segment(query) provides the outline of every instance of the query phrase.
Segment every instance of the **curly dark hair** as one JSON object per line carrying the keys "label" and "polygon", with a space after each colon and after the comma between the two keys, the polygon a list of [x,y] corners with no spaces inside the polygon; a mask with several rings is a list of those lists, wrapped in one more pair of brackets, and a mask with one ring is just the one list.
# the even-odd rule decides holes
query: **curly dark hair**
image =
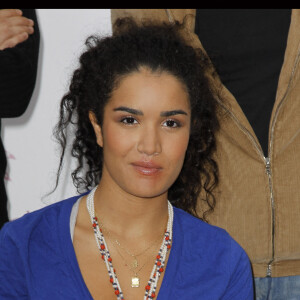
{"label": "curly dark hair", "polygon": [[[205,221],[207,213],[213,211],[215,204],[215,198],[212,191],[218,182],[218,167],[212,156],[216,147],[215,134],[219,127],[216,104],[216,100],[208,79],[205,74],[210,65],[206,55],[199,49],[195,49],[186,42],[182,34],[183,24],[179,23],[171,24],[163,23],[157,24],[149,23],[138,24],[130,18],[117,19],[114,25],[116,32],[113,36],[100,38],[95,36],[89,37],[86,41],[87,50],[81,55],[79,68],[74,71],[68,93],[62,98],[60,109],[60,118],[54,133],[62,148],[56,184],[57,187],[67,144],[67,132],[70,127],[75,126],[75,136],[72,146],[71,155],[77,159],[77,167],[72,173],[73,182],[78,192],[86,191],[97,185],[101,178],[103,161],[102,148],[98,146],[93,128],[89,119],[89,112],[93,112],[99,124],[102,125],[104,108],[122,77],[139,70],[144,66],[154,72],[164,71],[173,75],[185,85],[189,96],[191,111],[191,126],[189,142],[183,167],[177,179],[168,191],[168,198],[173,205],[182,209]],[[197,198],[206,202],[207,208],[201,216],[197,214]]]}

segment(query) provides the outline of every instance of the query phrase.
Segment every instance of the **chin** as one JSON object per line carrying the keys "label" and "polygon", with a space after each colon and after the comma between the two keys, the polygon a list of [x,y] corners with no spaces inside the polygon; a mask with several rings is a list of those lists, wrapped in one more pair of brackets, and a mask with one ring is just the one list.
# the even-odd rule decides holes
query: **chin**
{"label": "chin", "polygon": [[143,198],[153,198],[158,197],[167,192],[169,190],[165,189],[161,190],[157,190],[152,188],[145,188],[141,190],[139,190],[133,189],[131,193],[133,195],[136,197]]}

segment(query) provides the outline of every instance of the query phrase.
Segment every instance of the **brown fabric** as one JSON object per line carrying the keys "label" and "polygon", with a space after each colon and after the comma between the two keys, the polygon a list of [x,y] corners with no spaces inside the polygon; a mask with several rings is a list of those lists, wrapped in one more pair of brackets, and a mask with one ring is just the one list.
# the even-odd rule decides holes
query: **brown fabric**
{"label": "brown fabric", "polygon": [[[278,88],[271,118],[269,135],[271,172],[270,179],[266,171],[266,163],[261,147],[253,130],[233,95],[222,84],[219,78],[208,75],[215,86],[221,88],[219,95],[220,108],[224,113],[221,119],[221,129],[217,135],[217,149],[216,158],[220,171],[220,183],[216,192],[217,204],[215,210],[209,217],[209,223],[225,228],[247,252],[251,260],[255,277],[266,277],[268,265],[271,261],[271,276],[276,277],[283,276],[300,275],[300,173],[299,169],[300,155],[300,70],[299,66],[300,54],[300,10],[293,10],[284,61],[279,79]],[[203,47],[194,31],[195,21],[195,9],[111,9],[112,25],[118,17],[132,16],[138,20],[147,19],[170,22],[177,20],[182,21],[189,14],[185,36],[194,47]],[[202,200],[199,204],[199,211],[206,210],[201,206]],[[273,201],[270,200],[273,193]],[[274,225],[274,235],[272,230]]]}

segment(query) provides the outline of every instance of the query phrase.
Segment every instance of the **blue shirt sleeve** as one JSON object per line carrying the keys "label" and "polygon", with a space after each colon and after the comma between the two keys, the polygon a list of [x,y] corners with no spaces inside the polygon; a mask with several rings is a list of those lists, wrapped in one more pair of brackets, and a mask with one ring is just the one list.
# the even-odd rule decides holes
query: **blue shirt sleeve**
{"label": "blue shirt sleeve", "polygon": [[228,287],[225,294],[222,298],[222,300],[254,300],[253,281],[252,271],[249,259],[244,250],[232,239],[231,242],[231,254],[229,263],[230,263],[231,276],[228,285]]}
{"label": "blue shirt sleeve", "polygon": [[22,261],[16,241],[17,237],[10,233],[10,229],[9,222],[2,227],[0,234],[0,299],[28,299],[27,295],[26,282],[25,270],[24,265]]}

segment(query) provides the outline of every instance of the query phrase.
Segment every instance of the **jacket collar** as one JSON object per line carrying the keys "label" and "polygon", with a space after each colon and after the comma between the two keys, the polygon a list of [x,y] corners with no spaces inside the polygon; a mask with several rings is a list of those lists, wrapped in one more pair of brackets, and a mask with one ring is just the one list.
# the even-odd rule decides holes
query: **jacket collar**
{"label": "jacket collar", "polygon": [[[293,9],[292,11],[291,22],[289,31],[288,35],[286,51],[285,50],[284,60],[279,79],[278,88],[274,108],[276,108],[284,98],[285,95],[293,78],[294,72],[297,65],[297,61],[299,60],[300,52],[300,9]],[[272,114],[274,114],[274,109]]]}
{"label": "jacket collar", "polygon": [[[300,9],[292,9],[291,22],[288,35],[287,45],[284,57],[284,60],[280,75],[276,97],[271,118],[272,123],[278,107],[285,99],[285,96],[292,82],[293,77],[298,61],[300,58]],[[259,143],[253,129],[241,108],[235,98],[227,88],[222,83],[214,68],[212,68],[208,75],[212,83],[219,92],[219,102],[226,112],[232,115],[233,117],[245,131],[249,133],[259,146]],[[202,49],[205,54],[206,52],[198,37],[194,32],[195,26],[196,9],[165,9],[166,13],[170,22],[174,22],[174,20],[183,21],[188,14],[186,25],[185,37],[193,47],[197,47]]]}

